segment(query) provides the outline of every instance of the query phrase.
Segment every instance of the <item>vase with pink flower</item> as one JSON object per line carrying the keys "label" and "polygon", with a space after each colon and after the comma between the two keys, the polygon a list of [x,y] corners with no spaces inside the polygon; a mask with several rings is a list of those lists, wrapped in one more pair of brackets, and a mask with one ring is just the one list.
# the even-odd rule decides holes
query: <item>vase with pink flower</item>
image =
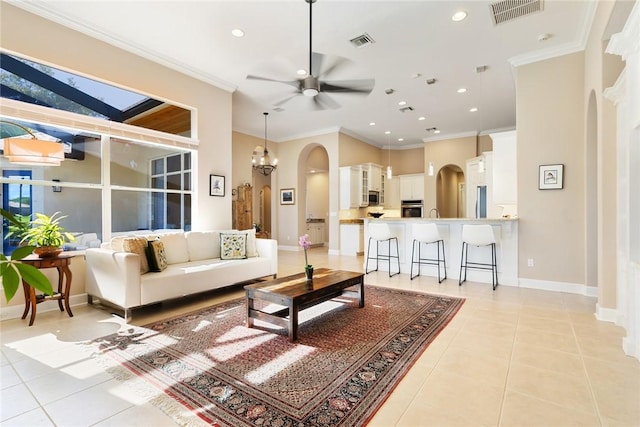
{"label": "vase with pink flower", "polygon": [[299,237],[299,245],[303,248],[305,257],[305,272],[307,280],[312,280],[313,276],[313,266],[308,263],[307,251],[311,246],[311,242],[310,242],[308,234]]}

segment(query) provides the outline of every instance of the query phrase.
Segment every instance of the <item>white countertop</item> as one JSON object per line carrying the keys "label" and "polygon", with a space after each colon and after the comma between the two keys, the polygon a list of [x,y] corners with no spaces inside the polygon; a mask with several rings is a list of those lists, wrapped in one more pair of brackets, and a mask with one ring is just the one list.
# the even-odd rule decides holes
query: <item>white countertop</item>
{"label": "white countertop", "polygon": [[492,222],[490,223],[509,221],[518,221],[518,217],[500,218],[427,218],[429,217],[421,218],[405,218],[393,217],[385,218],[384,216],[376,219],[372,218],[364,218],[365,221],[378,222],[394,222],[398,221],[411,222],[426,222],[424,221],[433,222],[465,222],[469,223],[472,222],[485,223]]}

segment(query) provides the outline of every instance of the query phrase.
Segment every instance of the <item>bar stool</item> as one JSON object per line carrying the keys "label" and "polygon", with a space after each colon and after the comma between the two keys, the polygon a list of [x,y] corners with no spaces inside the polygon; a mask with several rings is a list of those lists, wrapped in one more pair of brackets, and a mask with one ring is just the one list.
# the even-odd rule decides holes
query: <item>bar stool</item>
{"label": "bar stool", "polygon": [[[467,268],[492,271],[492,279],[493,291],[498,285],[497,254],[496,256],[496,242],[492,227],[488,224],[482,225],[463,225],[462,230],[462,248],[459,286],[466,280]],[[472,262],[468,261],[468,246],[470,245],[478,247],[491,246],[491,263]],[[463,277],[463,268],[464,270],[464,280]]]}
{"label": "bar stool", "polygon": [[[424,224],[413,224],[413,239],[410,278],[411,280],[420,275],[420,265],[438,265],[438,281],[440,283],[447,278],[444,242],[440,235],[436,223],[426,223]],[[423,244],[432,244],[436,243],[437,254],[437,258],[421,258],[421,248]],[[418,271],[416,275],[413,275],[413,268],[414,264],[418,264]],[[441,278],[441,263],[444,268],[444,277]],[[416,243],[418,248],[418,256],[416,260],[415,256]],[[442,247],[442,260],[440,257],[440,247]]]}
{"label": "bar stool", "polygon": [[[367,251],[367,256],[365,268],[365,275],[372,271],[378,271],[378,266],[380,260],[389,262],[389,278],[400,273],[399,252],[398,241],[397,237],[391,235],[389,227],[387,223],[371,223],[368,225],[369,237]],[[380,242],[388,241],[388,255],[381,255],[379,250],[380,246]],[[370,247],[372,239],[376,241],[376,257],[371,257]],[[398,266],[398,272],[391,274],[391,260],[395,258]],[[369,271],[368,266],[369,259],[376,259],[376,269]],[[396,252],[395,256],[391,256],[391,240],[395,240]]]}

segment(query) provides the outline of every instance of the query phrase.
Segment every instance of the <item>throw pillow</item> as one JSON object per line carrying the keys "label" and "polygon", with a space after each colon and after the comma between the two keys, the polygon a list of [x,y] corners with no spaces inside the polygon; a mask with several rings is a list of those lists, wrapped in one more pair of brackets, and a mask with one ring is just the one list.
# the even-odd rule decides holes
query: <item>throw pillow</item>
{"label": "throw pillow", "polygon": [[123,239],[122,244],[122,251],[133,253],[139,255],[140,261],[140,273],[142,274],[146,273],[150,270],[146,252],[148,244],[147,243],[147,239],[143,237],[128,237]]}
{"label": "throw pillow", "polygon": [[242,234],[246,236],[246,253],[247,257],[258,257],[259,255],[257,250],[256,237],[256,230],[253,228],[245,230],[229,230],[223,231],[224,233],[235,234]]}
{"label": "throw pillow", "polygon": [[150,271],[157,272],[163,271],[167,266],[167,262],[166,257],[164,251],[164,246],[162,241],[158,240],[154,240],[149,242],[148,240],[147,253],[149,264]]}
{"label": "throw pillow", "polygon": [[222,260],[237,259],[243,259],[247,258],[246,247],[246,235],[238,233],[220,233],[221,257]]}

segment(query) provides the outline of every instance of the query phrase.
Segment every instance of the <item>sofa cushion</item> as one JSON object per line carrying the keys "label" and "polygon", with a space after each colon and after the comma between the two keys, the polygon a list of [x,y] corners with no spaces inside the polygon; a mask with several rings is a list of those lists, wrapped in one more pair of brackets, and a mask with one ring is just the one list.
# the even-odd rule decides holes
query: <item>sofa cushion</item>
{"label": "sofa cushion", "polygon": [[220,233],[221,259],[225,260],[236,259],[243,259],[247,258],[246,247],[246,234],[242,233],[228,233]]}
{"label": "sofa cushion", "polygon": [[165,253],[163,241],[159,240],[152,240],[148,241],[147,252],[149,264],[150,271],[158,272],[162,271],[166,269],[168,264]]}
{"label": "sofa cushion", "polygon": [[164,244],[164,251],[166,258],[166,262],[169,264],[175,264],[189,261],[189,254],[187,242],[184,232],[175,233],[160,234],[156,237]]}
{"label": "sofa cushion", "polygon": [[123,251],[137,254],[140,258],[140,273],[143,274],[149,272],[149,267],[146,250],[147,250],[148,242],[146,238],[141,236],[136,236],[123,239],[122,247]]}
{"label": "sofa cushion", "polygon": [[189,261],[197,261],[207,259],[215,259],[220,258],[220,242],[219,231],[191,231],[186,233],[189,257]]}

